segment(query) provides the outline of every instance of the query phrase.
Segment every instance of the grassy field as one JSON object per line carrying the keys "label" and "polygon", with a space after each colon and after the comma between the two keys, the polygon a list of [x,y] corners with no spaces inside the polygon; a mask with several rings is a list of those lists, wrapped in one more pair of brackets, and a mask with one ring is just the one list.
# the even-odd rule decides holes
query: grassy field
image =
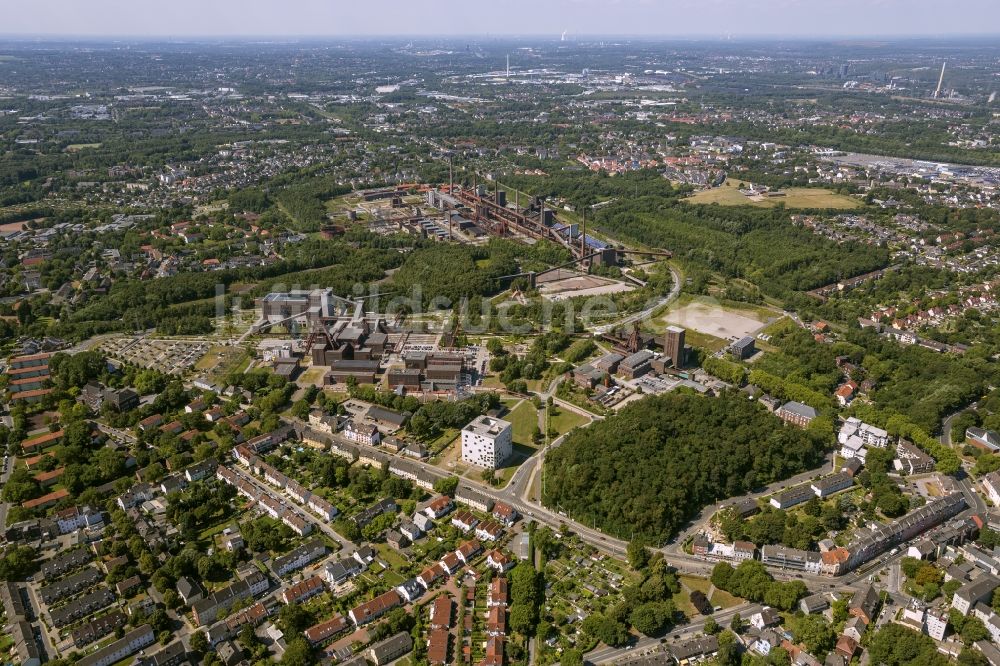
{"label": "grassy field", "polygon": [[384,543],[380,543],[375,545],[382,559],[394,569],[401,569],[406,566],[406,562],[400,554],[390,546]]}
{"label": "grassy field", "polygon": [[861,206],[861,202],[849,196],[841,195],[826,189],[794,187],[782,190],[786,196],[766,198],[755,202],[739,192],[739,185],[744,184],[740,181],[730,180],[720,187],[701,191],[685,200],[692,204],[710,204],[715,203],[725,206],[747,205],[764,208],[771,208],[782,202],[788,208],[816,208],[849,209]]}
{"label": "grassy field", "polygon": [[86,144],[74,144],[68,145],[65,149],[66,152],[77,152],[86,149],[93,149],[101,147],[102,143],[90,143]]}
{"label": "grassy field", "polygon": [[742,603],[742,600],[720,589],[715,589],[709,600],[716,606],[724,608],[730,608],[738,605]]}
{"label": "grassy field", "polygon": [[504,384],[500,381],[499,376],[494,374],[486,377],[482,382],[482,386],[489,389],[500,390],[504,389]]}
{"label": "grassy field", "polygon": [[724,348],[729,344],[727,340],[689,329],[685,330],[685,343],[695,347],[705,349],[711,352],[719,351]]}
{"label": "grassy field", "polygon": [[460,431],[461,430],[453,428],[454,429],[449,429],[442,433],[438,438],[426,443],[427,447],[432,453],[432,455],[437,453],[447,447],[447,446],[458,438]]}
{"label": "grassy field", "polygon": [[504,418],[512,423],[513,431],[513,441],[517,443],[526,444],[531,444],[533,440],[532,437],[535,428],[538,422],[537,411],[534,406],[530,401],[523,401],[507,415]]}
{"label": "grassy field", "polygon": [[243,348],[218,345],[209,348],[208,352],[196,363],[194,368],[196,372],[206,372],[212,381],[220,381],[231,372],[242,372],[247,368],[251,360],[250,356]]}
{"label": "grassy field", "polygon": [[213,346],[196,363],[194,367],[195,371],[203,371],[212,369],[222,360],[225,347],[221,346]]}
{"label": "grassy field", "polygon": [[556,406],[555,408],[556,414],[550,415],[549,426],[555,429],[560,435],[570,431],[575,427],[582,426],[589,422],[588,418],[562,407]]}
{"label": "grassy field", "polygon": [[301,385],[321,384],[325,372],[325,368],[321,366],[314,366],[305,370],[300,377],[299,381]]}
{"label": "grassy field", "polygon": [[682,585],[693,591],[697,590],[707,594],[711,586],[710,580],[699,577],[687,575],[680,575],[678,578]]}

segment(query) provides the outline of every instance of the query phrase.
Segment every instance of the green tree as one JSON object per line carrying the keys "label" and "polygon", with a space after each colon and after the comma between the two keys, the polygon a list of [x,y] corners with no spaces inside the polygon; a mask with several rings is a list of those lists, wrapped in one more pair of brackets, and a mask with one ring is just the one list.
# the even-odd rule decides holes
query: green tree
{"label": "green tree", "polygon": [[730,630],[736,633],[740,633],[744,626],[744,622],[742,617],[740,613],[736,613],[732,618],[729,626]]}
{"label": "green tree", "polygon": [[652,636],[660,633],[670,624],[674,611],[672,603],[666,601],[658,602],[652,601],[643,604],[634,609],[629,617],[631,625],[640,632],[648,636]]}
{"label": "green tree", "polygon": [[805,646],[807,651],[814,654],[827,652],[833,648],[836,642],[836,634],[822,615],[812,614],[795,620],[791,625],[795,640]]}
{"label": "green tree", "polygon": [[190,642],[189,644],[192,651],[199,654],[204,654],[208,652],[209,648],[209,644],[206,636],[203,631],[198,631],[191,635]]}
{"label": "green tree", "polygon": [[282,654],[281,663],[286,666],[311,666],[316,663],[314,652],[312,648],[302,635],[296,635],[288,641],[285,652]]}
{"label": "green tree", "polygon": [[890,623],[878,631],[872,639],[869,648],[871,663],[882,664],[889,666],[900,666],[911,664],[921,664],[925,666],[944,666],[949,663],[947,658],[937,652],[936,645],[930,637],[921,634],[898,624]]}
{"label": "green tree", "polygon": [[35,550],[29,546],[21,545],[14,545],[6,550],[0,558],[0,580],[9,581],[15,581],[22,580],[37,571],[40,563]]}
{"label": "green tree", "polygon": [[982,653],[977,650],[972,649],[965,647],[967,648],[963,648],[957,659],[958,666],[990,666],[990,662]]}
{"label": "green tree", "polygon": [[644,569],[648,565],[650,557],[649,551],[644,540],[640,539],[634,539],[627,545],[627,558],[630,567],[636,571]]}
{"label": "green tree", "polygon": [[974,616],[967,616],[960,633],[963,642],[967,645],[971,645],[976,642],[988,638],[989,633],[980,619]]}
{"label": "green tree", "polygon": [[279,621],[281,624],[283,632],[287,634],[299,634],[307,628],[313,623],[313,619],[310,613],[299,604],[293,602],[282,607],[279,613]]}
{"label": "green tree", "polygon": [[439,494],[451,496],[453,497],[459,481],[458,477],[454,476],[448,476],[435,481],[434,486],[434,491]]}

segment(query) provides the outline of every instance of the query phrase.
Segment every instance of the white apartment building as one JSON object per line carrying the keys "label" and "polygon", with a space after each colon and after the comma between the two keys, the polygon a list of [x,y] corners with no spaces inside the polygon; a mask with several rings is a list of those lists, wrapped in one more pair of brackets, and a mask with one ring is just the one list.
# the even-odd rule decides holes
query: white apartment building
{"label": "white apartment building", "polygon": [[840,454],[844,459],[858,458],[864,461],[869,447],[884,448],[889,445],[889,433],[885,430],[863,422],[855,417],[850,417],[843,424],[838,434],[838,441],[842,448]]}
{"label": "white apartment building", "polygon": [[988,498],[994,506],[1000,506],[1000,473],[995,471],[988,474],[983,478],[982,483],[983,488],[986,492]]}
{"label": "white apartment building", "polygon": [[935,610],[928,610],[925,615],[925,629],[927,634],[936,641],[943,641],[948,625],[948,615]]}
{"label": "white apartment building", "polygon": [[496,469],[512,454],[512,426],[509,422],[481,415],[464,427],[461,434],[462,444],[462,460],[475,465],[489,469]]}

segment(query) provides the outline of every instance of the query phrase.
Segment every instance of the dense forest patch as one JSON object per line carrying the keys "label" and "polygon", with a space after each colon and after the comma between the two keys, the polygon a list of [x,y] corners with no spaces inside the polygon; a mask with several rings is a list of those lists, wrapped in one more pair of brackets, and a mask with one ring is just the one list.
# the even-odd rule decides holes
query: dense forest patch
{"label": "dense forest patch", "polygon": [[545,464],[545,504],[564,511],[574,519],[623,538],[643,536],[660,542],[670,537],[704,506],[816,467],[820,462],[824,444],[821,435],[786,426],[757,403],[735,392],[712,398],[680,393],[649,397],[624,408],[620,413],[570,435],[562,445],[548,453]]}

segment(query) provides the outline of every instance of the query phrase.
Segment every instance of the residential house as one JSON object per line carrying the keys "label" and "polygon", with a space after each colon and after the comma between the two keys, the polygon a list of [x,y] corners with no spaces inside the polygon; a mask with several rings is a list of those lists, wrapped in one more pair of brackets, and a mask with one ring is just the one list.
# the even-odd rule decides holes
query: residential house
{"label": "residential house", "polygon": [[323,580],[320,576],[316,575],[301,581],[290,586],[283,590],[280,598],[285,604],[296,603],[300,603],[325,591]]}
{"label": "residential house", "polygon": [[490,498],[476,491],[459,486],[456,490],[455,495],[455,501],[466,505],[476,510],[486,513],[490,512],[495,502]]}
{"label": "residential house", "polygon": [[371,600],[358,605],[349,612],[350,619],[358,626],[362,626],[377,619],[402,603],[402,598],[396,590],[390,590]]}
{"label": "residential house", "polygon": [[994,592],[1000,585],[1000,579],[991,574],[983,574],[971,582],[965,584],[954,593],[952,598],[951,607],[957,610],[964,615],[968,615],[974,606],[979,602],[991,600]]}
{"label": "residential house", "polygon": [[839,472],[823,477],[812,483],[810,487],[817,497],[821,498],[825,498],[837,492],[853,487],[854,481],[852,477],[844,472]]}
{"label": "residential house", "polygon": [[109,666],[130,656],[155,642],[155,634],[150,624],[145,624],[127,633],[120,639],[94,652],[83,657],[76,662],[78,666]]}
{"label": "residential house", "polygon": [[445,494],[434,499],[423,511],[429,518],[438,519],[448,514],[452,509],[454,505],[452,499]]}
{"label": "residential house", "polygon": [[498,607],[506,607],[509,600],[507,579],[502,576],[497,576],[492,579],[489,586],[487,594],[487,608]]}
{"label": "residential house", "polygon": [[461,510],[452,515],[451,524],[464,532],[468,532],[475,528],[479,521],[471,512],[465,510]]}
{"label": "residential house", "polygon": [[815,409],[807,405],[794,401],[790,401],[781,406],[775,413],[781,419],[790,424],[805,428],[816,418],[817,414]]}
{"label": "residential house", "polygon": [[395,588],[400,595],[408,603],[412,603],[421,597],[426,590],[417,579],[413,578],[405,581]]}
{"label": "residential house", "polygon": [[185,576],[181,576],[176,583],[176,589],[185,606],[190,606],[204,597],[204,591],[198,583]]}
{"label": "residential house", "polygon": [[477,540],[472,540],[461,543],[455,552],[459,558],[464,564],[468,565],[482,550],[481,543]]}
{"label": "residential house", "polygon": [[514,566],[514,562],[502,552],[499,549],[488,552],[486,561],[487,566],[499,573],[503,573]]}
{"label": "residential house", "polygon": [[325,555],[327,551],[326,546],[322,540],[318,539],[314,539],[299,546],[288,553],[282,556],[275,558],[272,565],[273,569],[277,575],[282,576],[304,567],[311,562]]}
{"label": "residential house", "polygon": [[398,659],[412,650],[413,646],[412,638],[408,632],[399,632],[393,636],[377,643],[371,646],[365,653],[368,659],[373,662],[376,666],[384,666]]}
{"label": "residential house", "polygon": [[317,624],[305,630],[304,634],[307,640],[314,646],[321,645],[344,631],[348,628],[349,624],[346,618],[339,614],[335,614],[332,618],[323,622]]}
{"label": "residential house", "polygon": [[880,596],[873,586],[870,585],[855,592],[850,601],[848,607],[848,611],[850,615],[862,618],[866,624],[870,624],[874,618],[878,606],[880,601]]}

